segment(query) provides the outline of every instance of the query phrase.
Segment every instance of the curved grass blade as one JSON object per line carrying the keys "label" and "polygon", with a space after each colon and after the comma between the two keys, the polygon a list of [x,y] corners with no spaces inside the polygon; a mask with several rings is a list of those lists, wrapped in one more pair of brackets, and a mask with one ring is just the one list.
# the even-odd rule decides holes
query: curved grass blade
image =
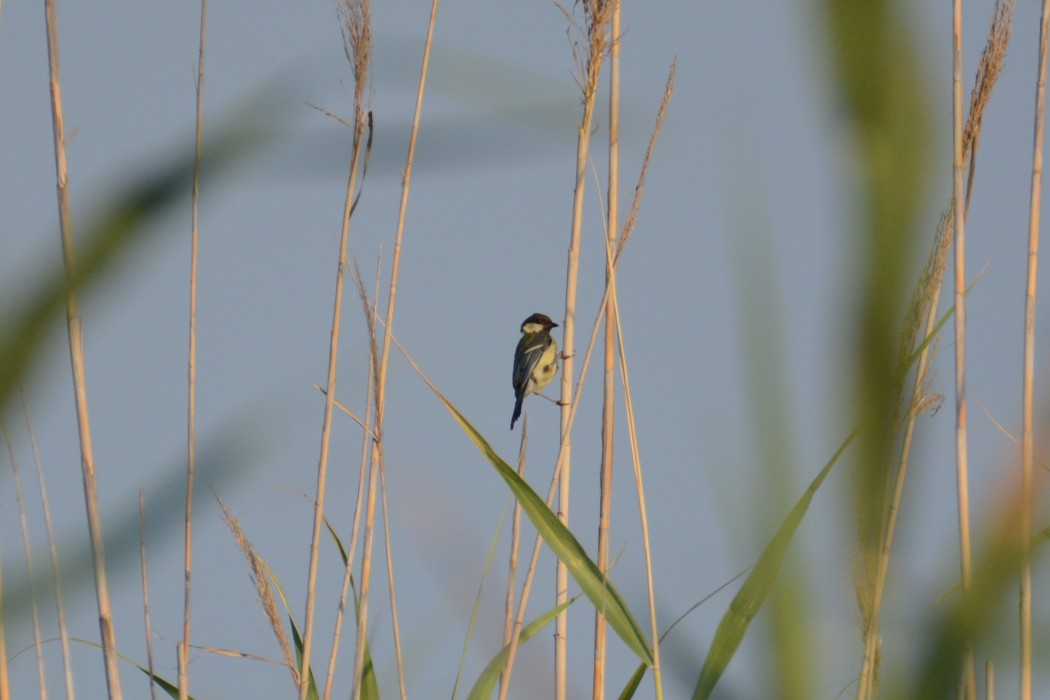
{"label": "curved grass blade", "polygon": [[[370,648],[366,637],[365,644],[361,685],[361,700],[379,700],[380,696],[372,659],[370,653]],[[340,553],[343,565],[346,566],[348,562],[348,555],[339,536],[327,518],[324,518],[324,523]],[[351,576],[350,586],[356,615],[359,611],[360,600]],[[301,664],[301,640],[293,622],[293,632],[298,656]],[[313,690],[313,680],[311,671],[311,690]],[[284,601],[283,592],[279,593]]]}
{"label": "curved grass blade", "polygon": [[635,672],[628,681],[618,698],[620,700],[632,700],[646,673],[647,667],[643,664],[638,667]]}
{"label": "curved grass blade", "polygon": [[[478,617],[485,583],[500,539],[510,499],[507,497],[497,525],[483,569],[481,578],[472,608],[465,639],[451,694],[451,699],[455,700],[463,670]],[[502,670],[502,663],[499,668]]]}
{"label": "curved grass blade", "polygon": [[[179,698],[179,690],[177,686],[151,672],[146,668],[125,658],[128,661],[134,665],[148,677],[151,677],[152,681],[166,693],[176,700]],[[188,696],[190,700],[194,700],[192,696]]]}
{"label": "curved grass blade", "polygon": [[[509,656],[509,645],[502,648],[493,658],[486,667],[475,683],[468,696],[468,700],[487,700],[492,697],[497,683]],[[531,622],[523,628],[519,638],[519,647],[534,636],[579,598],[580,593],[565,602],[551,609]]]}
{"label": "curved grass blade", "polygon": [[860,432],[861,428],[857,426],[842,443],[793,508],[761,555],[724,615],[717,629],[693,694],[693,700],[707,700],[738,648],[751,622],[761,608],[769,594],[789,545],[814,495],[832,468],[847,448]]}
{"label": "curved grass blade", "polygon": [[571,532],[547,506],[545,502],[494,450],[482,436],[444,395],[429,380],[398,342],[398,347],[423,379],[507,484],[543,540],[552,551],[566,566],[570,574],[594,605],[606,615],[607,622],[634,653],[647,665],[653,665],[653,656],[649,643],[626,603],[612,584],[600,571]]}
{"label": "curved grass blade", "polygon": [[[165,679],[155,674],[151,674],[149,669],[130,658],[118,652],[117,656],[123,661],[136,667],[148,677],[152,676],[153,681],[166,693],[177,700],[179,697],[179,691],[178,687]],[[70,638],[72,641],[90,646],[100,650],[102,649],[102,645],[92,640],[77,638]],[[189,695],[189,700],[194,700],[193,696]]]}
{"label": "curved grass blade", "polygon": [[[295,647],[297,659],[301,668],[302,641],[300,632],[290,611],[290,608],[286,596],[280,583],[269,566],[262,557],[256,554],[266,573],[277,591],[282,603],[285,608],[291,630],[293,634],[293,642]],[[319,700],[319,695],[313,673],[310,668],[308,680],[309,685],[308,692],[308,698],[311,700]]]}

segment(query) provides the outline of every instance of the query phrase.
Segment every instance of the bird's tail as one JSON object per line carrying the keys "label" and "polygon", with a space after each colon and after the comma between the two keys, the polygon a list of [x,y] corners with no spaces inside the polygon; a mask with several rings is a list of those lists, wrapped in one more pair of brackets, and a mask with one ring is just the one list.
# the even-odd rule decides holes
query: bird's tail
{"label": "bird's tail", "polygon": [[515,422],[520,416],[524,397],[524,393],[520,393],[522,394],[517,395],[514,409],[510,426],[511,430],[513,430]]}

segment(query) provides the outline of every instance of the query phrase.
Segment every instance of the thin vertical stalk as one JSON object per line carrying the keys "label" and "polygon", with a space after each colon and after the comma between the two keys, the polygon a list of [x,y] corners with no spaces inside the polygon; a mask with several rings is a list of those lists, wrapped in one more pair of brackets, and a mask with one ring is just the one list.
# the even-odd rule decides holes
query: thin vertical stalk
{"label": "thin vertical stalk", "polygon": [[380,493],[382,504],[385,551],[388,579],[388,593],[390,598],[391,612],[391,622],[395,652],[396,666],[401,700],[407,700],[407,688],[405,680],[404,667],[398,615],[391,539],[391,530],[389,524],[389,510],[385,477],[385,471],[381,463],[379,472],[380,484]]}
{"label": "thin vertical stalk", "polygon": [[366,119],[362,104],[370,52],[369,6],[367,0],[357,3],[347,0],[347,4],[338,6],[345,23],[341,28],[344,34],[344,48],[353,69],[355,81],[352,149],[346,189],[338,254],[329,349],[328,373],[326,379],[324,412],[308,570],[307,587],[299,681],[299,700],[306,700],[310,685],[310,659],[312,651],[317,568],[324,509],[333,410],[335,401],[336,379],[351,214],[353,212],[359,167],[363,150]]}
{"label": "thin vertical stalk", "polygon": [[[608,568],[610,528],[611,524],[615,422],[615,342],[614,295],[607,295],[605,309],[602,438],[599,520],[596,564],[604,576]],[[609,138],[607,208],[607,251],[616,250],[619,227],[619,129],[620,107],[620,35],[621,1],[613,0],[611,23],[609,94]],[[592,696],[594,700],[603,700],[605,693],[605,663],[607,640],[607,629],[603,609],[597,608],[595,614],[594,665]],[[613,260],[611,253],[607,256],[606,285],[611,284]]]}
{"label": "thin vertical stalk", "polygon": [[[565,302],[565,315],[563,327],[563,366],[561,380],[561,438],[557,466],[560,475],[557,516],[568,527],[571,477],[571,425],[572,381],[574,369],[576,308],[578,280],[579,255],[590,141],[599,78],[607,47],[611,4],[609,0],[588,0],[584,5],[587,18],[586,35],[587,46],[584,70],[580,82],[583,92],[583,112],[577,137],[577,153],[570,236],[567,259]],[[555,634],[555,700],[566,700],[568,613],[564,610],[557,616]],[[556,606],[568,601],[568,569],[559,559],[556,569]]]}
{"label": "thin vertical stalk", "polygon": [[[607,252],[612,259],[612,266],[614,270],[634,229],[638,211],[645,186],[647,171],[675,84],[676,66],[672,63],[654,127],[651,133],[636,186],[631,208],[621,234],[617,240],[617,246],[614,256]],[[509,679],[515,656],[542,539],[537,535],[525,580],[510,643],[499,695],[499,700],[505,700],[509,687]],[[583,360],[569,412],[569,426],[573,424],[597,339],[603,315],[611,295],[614,275],[610,275],[601,299]],[[546,501],[547,506],[551,507],[560,483],[560,460],[554,472]],[[652,619],[655,626],[655,615]],[[648,541],[647,532],[644,536]]]}
{"label": "thin vertical stalk", "polygon": [[187,367],[187,462],[186,497],[184,519],[184,600],[183,633],[179,649],[179,700],[187,700],[189,696],[188,666],[191,629],[192,523],[192,507],[195,478],[196,359],[198,262],[200,174],[203,150],[203,87],[205,64],[207,0],[201,0],[198,66],[196,81],[195,150],[193,177],[191,189],[191,241],[190,266],[189,341]]}
{"label": "thin vertical stalk", "polygon": [[[543,541],[541,535],[537,533],[533,545],[529,566],[527,567],[517,612],[511,634],[507,658],[501,678],[499,700],[507,700],[511,675],[515,661],[521,632],[535,574],[540,550]],[[597,336],[600,321],[599,317],[595,322],[573,404],[570,408],[569,423],[573,423],[581,394],[582,385]],[[560,484],[560,463],[557,463],[553,474],[545,502],[548,508],[552,507]],[[527,428],[523,428],[523,440]],[[604,300],[600,306],[604,307]]]}
{"label": "thin vertical stalk", "polygon": [[1036,292],[1037,288],[1039,237],[1045,118],[1048,34],[1050,30],[1050,0],[1044,0],[1042,6],[1033,144],[1025,301],[1024,345],[1023,358],[1022,483],[1020,526],[1022,560],[1019,613],[1020,617],[1021,677],[1020,699],[1025,700],[1032,698],[1032,604],[1031,541],[1033,490],[1033,426]]}
{"label": "thin vertical stalk", "polygon": [[[906,423],[892,499],[886,514],[886,523],[880,532],[879,557],[876,563],[875,575],[872,587],[871,618],[864,638],[865,649],[856,700],[867,700],[873,696],[878,644],[878,625],[889,562],[889,555],[892,548],[896,530],[896,525],[906,477],[910,462],[909,457],[914,435],[916,411],[921,396],[930,358],[929,344],[920,355],[914,381],[908,418]],[[935,286],[930,304],[923,338],[928,337],[935,326],[940,285]]]}
{"label": "thin vertical stalk", "polygon": [[34,640],[34,649],[36,654],[40,700],[47,700],[47,690],[42,638],[39,619],[39,610],[36,599],[34,570],[23,484],[14,449],[6,422],[0,415],[0,431],[3,435],[4,442],[7,447],[15,486],[16,503],[19,514],[29,590],[30,606]]}
{"label": "thin vertical stalk", "polygon": [[150,691],[151,700],[156,700],[156,682],[154,672],[153,637],[151,623],[147,561],[146,554],[146,525],[144,499],[144,494],[140,490],[139,495],[140,541],[140,572],[142,583],[146,649]]}
{"label": "thin vertical stalk", "polygon": [[[510,681],[525,615],[542,543],[542,536],[538,533],[535,538],[529,564],[523,584],[517,612],[512,631],[507,658],[501,678],[498,700],[506,700],[509,691]],[[560,482],[557,467],[552,478],[545,504],[549,507],[552,505]]]}
{"label": "thin vertical stalk", "polygon": [[[928,339],[935,329],[943,278],[954,229],[955,201],[951,200],[938,228],[937,236],[913,297],[902,350],[910,355],[917,346],[921,347],[910,400],[899,414],[905,424],[903,440],[895,476],[894,492],[885,514],[885,524],[881,531],[871,597],[871,610],[865,632],[865,650],[857,696],[858,700],[873,698],[878,654],[879,620],[898,514],[909,466],[910,453],[917,419],[928,399],[924,387],[932,354]],[[966,181],[966,200],[962,207],[968,211],[975,175],[978,146],[983,120],[983,114],[1002,69],[1012,27],[1014,0],[997,0],[985,48],[981,54],[964,132],[963,154],[969,165]],[[921,337],[914,335],[924,308],[926,321]],[[901,363],[906,367],[911,361],[902,354]]]}
{"label": "thin vertical stalk", "polygon": [[[656,700],[662,700],[663,696],[660,654],[660,640],[655,602],[655,590],[652,569],[652,558],[644,486],[630,384],[629,376],[620,318],[618,313],[615,317],[619,347],[620,368],[623,381],[625,407],[639,507],[639,512],[646,567],[648,599],[650,616],[653,658],[653,671]],[[614,277],[610,284],[611,296],[616,297],[616,283]],[[612,308],[617,308],[615,300]]]}
{"label": "thin vertical stalk", "polygon": [[[371,424],[373,404],[371,398],[374,394],[377,371],[375,345],[377,314],[375,303],[362,299],[366,306],[366,317],[368,322],[369,352],[368,379],[366,383],[364,420],[360,422],[363,432],[360,453],[360,468],[351,534],[347,547],[339,606],[336,614],[325,687],[323,696],[324,700],[330,699],[342,629],[351,581],[362,511],[362,504],[365,490],[366,474],[370,473],[369,466],[370,445],[375,435],[367,428]],[[381,271],[381,256],[378,256],[373,300],[378,296]]]}
{"label": "thin vertical stalk", "polygon": [[304,616],[303,649],[299,675],[299,700],[306,700],[309,687],[309,663],[312,650],[314,609],[315,605],[317,566],[321,529],[324,518],[324,506],[333,409],[336,385],[336,374],[341,327],[342,305],[345,280],[345,264],[349,235],[350,214],[356,183],[364,132],[364,123],[358,110],[356,113],[351,162],[348,178],[338,259],[330,338],[328,372],[325,391],[325,403],[314,510],[314,518],[310,549],[307,584],[306,609]]}
{"label": "thin vertical stalk", "polygon": [[11,700],[9,685],[9,671],[7,658],[6,641],[6,628],[3,601],[3,576],[2,557],[0,557],[0,700]]}
{"label": "thin vertical stalk", "polygon": [[367,625],[374,523],[376,479],[378,469],[383,469],[382,454],[383,424],[385,413],[385,390],[396,300],[404,228],[425,90],[438,4],[438,0],[433,0],[429,19],[417,92],[417,96],[404,169],[395,238],[391,275],[384,328],[383,347],[377,377],[374,433],[375,437],[372,447],[372,472],[369,479],[369,493],[365,523],[364,544],[361,575],[359,584],[361,588],[355,655],[352,699],[357,700],[360,695],[360,677],[364,661],[364,644]]}
{"label": "thin vertical stalk", "polygon": [[[75,294],[71,290],[66,297],[67,325],[79,439],[81,448],[82,477],[95,584],[103,657],[109,697],[113,700],[122,698],[116,643],[104,556],[103,533],[99,508],[87,395],[82,330]],[[59,219],[64,263],[67,276],[72,277],[75,269],[74,247],[68,189],[68,173],[65,149],[65,136],[61,92],[56,0],[45,0],[45,13],[49,66]]]}
{"label": "thin vertical stalk", "polygon": [[64,604],[61,591],[61,576],[57,548],[43,468],[35,432],[24,393],[20,389],[20,396],[27,428],[29,435],[38,479],[40,496],[49,546],[54,583],[54,590],[58,623],[62,650],[66,695],[67,700],[75,700],[68,628],[66,622]]}
{"label": "thin vertical stalk", "polygon": [[[505,600],[505,614],[503,640],[503,646],[506,647],[514,636],[515,624],[515,587],[520,546],[521,506],[518,500],[514,499],[512,518],[510,550],[508,560],[507,590]],[[526,453],[528,430],[528,417],[526,413],[522,422],[522,430],[517,467],[517,475],[524,480],[526,469]],[[509,684],[511,667],[505,664],[499,680],[502,696],[502,689]]]}
{"label": "thin vertical stalk", "polygon": [[[969,504],[966,391],[965,375],[966,321],[965,296],[965,207],[956,206],[954,219],[955,267],[955,316],[956,472],[958,506],[961,577],[962,590],[964,598],[969,594],[972,581],[972,565]],[[964,173],[962,61],[962,0],[953,0],[953,198],[955,203],[964,202]],[[962,683],[962,696],[971,700],[976,699],[976,682],[972,646],[967,640]]]}

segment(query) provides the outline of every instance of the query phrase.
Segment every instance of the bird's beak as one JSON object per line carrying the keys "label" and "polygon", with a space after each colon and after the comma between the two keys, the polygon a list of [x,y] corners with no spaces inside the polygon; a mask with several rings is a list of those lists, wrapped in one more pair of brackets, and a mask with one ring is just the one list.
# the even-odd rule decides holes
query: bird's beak
{"label": "bird's beak", "polygon": [[554,328],[559,327],[559,324],[555,323],[552,322],[552,326],[550,327]]}

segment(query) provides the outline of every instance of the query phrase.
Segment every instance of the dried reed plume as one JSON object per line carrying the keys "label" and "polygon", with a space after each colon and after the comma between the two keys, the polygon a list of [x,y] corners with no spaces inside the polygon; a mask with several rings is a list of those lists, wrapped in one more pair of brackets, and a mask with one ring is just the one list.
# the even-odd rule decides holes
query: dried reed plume
{"label": "dried reed plume", "polygon": [[340,27],[344,44],[344,51],[353,71],[355,82],[355,105],[362,103],[363,91],[366,84],[372,49],[372,40],[370,18],[370,4],[368,0],[337,0],[336,7],[340,17]]}
{"label": "dried reed plume", "polygon": [[[985,48],[982,52],[971,96],[970,107],[963,139],[964,159],[969,159],[969,172],[967,180],[964,213],[968,210],[973,185],[978,146],[983,120],[983,112],[989,101],[996,82],[1001,73],[1010,37],[1014,11],[1015,0],[997,0]],[[950,200],[939,222],[934,244],[920,277],[907,311],[901,341],[899,358],[902,366],[905,370],[926,338],[918,337],[924,318],[936,313],[943,277],[952,243],[952,232],[954,228],[955,202]],[[903,412],[905,418],[915,410],[913,405]],[[933,329],[927,325],[927,334]]]}
{"label": "dried reed plume", "polygon": [[[901,388],[912,363],[916,364],[911,393],[906,397],[901,391],[895,421],[895,431],[904,430],[899,460],[895,469],[886,471],[886,479],[894,485],[886,503],[879,506],[883,509],[878,548],[873,552],[865,551],[855,582],[861,629],[865,649],[857,698],[863,700],[874,696],[878,685],[880,659],[878,622],[898,513],[908,468],[916,417],[929,408],[939,404],[940,397],[926,388],[927,374],[938,330],[937,315],[940,294],[955,229],[956,203],[953,196],[941,217],[933,245],[906,311],[898,353]],[[971,96],[970,109],[963,135],[963,157],[969,161],[963,217],[969,206],[983,115],[996,81],[1001,73],[1010,36],[1015,0],[997,0],[986,46],[982,52]]]}
{"label": "dried reed plume", "polygon": [[300,675],[296,664],[293,659],[289,642],[283,626],[282,617],[278,611],[269,578],[269,570],[263,559],[256,554],[239,522],[230,512],[221,498],[215,493],[216,499],[221,507],[224,520],[234,537],[238,547],[247,561],[260,603],[280,646],[284,661],[297,688],[300,682]]}

